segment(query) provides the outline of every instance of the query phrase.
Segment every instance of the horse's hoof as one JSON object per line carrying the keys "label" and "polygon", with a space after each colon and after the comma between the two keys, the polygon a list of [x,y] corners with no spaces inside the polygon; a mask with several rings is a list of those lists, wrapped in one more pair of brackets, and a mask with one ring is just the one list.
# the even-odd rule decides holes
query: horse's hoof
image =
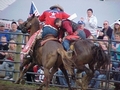
{"label": "horse's hoof", "polygon": [[25,84],[25,80],[23,79],[19,82],[23,85]]}
{"label": "horse's hoof", "polygon": [[38,90],[42,90],[42,88],[37,88],[39,89],[35,89]]}

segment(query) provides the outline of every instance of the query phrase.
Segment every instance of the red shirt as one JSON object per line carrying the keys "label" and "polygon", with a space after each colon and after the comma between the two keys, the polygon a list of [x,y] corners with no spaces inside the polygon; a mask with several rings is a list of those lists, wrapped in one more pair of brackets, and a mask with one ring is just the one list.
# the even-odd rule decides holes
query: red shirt
{"label": "red shirt", "polygon": [[78,26],[79,30],[83,30],[86,36],[87,39],[91,34],[91,32],[87,29],[83,28],[85,29],[81,29],[80,25],[79,28]]}
{"label": "red shirt", "polygon": [[70,15],[66,14],[65,12],[59,11],[55,9],[53,10],[48,10],[44,12],[43,13],[39,18],[39,19],[42,23],[44,20],[46,25],[50,25],[56,28],[57,28],[54,24],[54,20],[57,18],[63,19],[67,19]]}
{"label": "red shirt", "polygon": [[71,24],[71,22],[66,20],[67,21],[63,21],[62,24],[59,36],[59,38],[63,38],[64,31],[65,32],[69,33],[68,34],[68,35],[72,35],[73,34],[73,30]]}
{"label": "red shirt", "polygon": [[82,30],[85,32],[86,36],[87,39],[91,34],[92,33],[88,30],[86,29]]}

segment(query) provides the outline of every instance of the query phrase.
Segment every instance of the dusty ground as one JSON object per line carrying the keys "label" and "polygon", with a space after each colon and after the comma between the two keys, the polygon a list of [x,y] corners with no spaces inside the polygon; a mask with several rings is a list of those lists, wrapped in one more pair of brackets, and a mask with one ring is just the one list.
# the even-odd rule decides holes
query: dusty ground
{"label": "dusty ground", "polygon": [[[15,84],[9,81],[1,81],[0,79],[0,90],[35,90],[39,87],[36,85],[25,85]],[[51,88],[48,89],[50,90],[68,90],[64,88],[51,87]],[[111,87],[110,85],[111,89],[108,90],[114,90],[112,85]],[[101,90],[100,88],[99,90]],[[44,89],[43,88],[43,90],[44,90]],[[76,90],[76,89],[75,88],[75,90]]]}
{"label": "dusty ground", "polygon": [[[0,81],[0,90],[35,90],[39,87],[35,85],[19,85],[21,84],[18,85],[8,81]],[[53,87],[48,90],[62,90],[57,88],[55,88],[57,87]],[[61,89],[64,90],[66,89]]]}
{"label": "dusty ground", "polygon": [[31,86],[23,85],[17,85],[11,82],[5,81],[0,81],[0,90],[36,90],[35,87]]}

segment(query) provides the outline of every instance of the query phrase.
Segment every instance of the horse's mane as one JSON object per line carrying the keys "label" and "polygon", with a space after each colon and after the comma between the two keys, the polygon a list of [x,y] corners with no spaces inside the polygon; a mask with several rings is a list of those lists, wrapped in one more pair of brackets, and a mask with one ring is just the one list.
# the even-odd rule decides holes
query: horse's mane
{"label": "horse's mane", "polygon": [[36,29],[36,31],[40,29],[39,25],[39,21],[37,17],[35,15],[34,20],[34,24],[32,25],[35,25]]}
{"label": "horse's mane", "polygon": [[31,24],[30,32],[30,36],[31,36],[37,31],[40,29],[39,22],[38,18],[35,16],[31,16],[33,17],[28,18],[28,20]]}
{"label": "horse's mane", "polygon": [[108,54],[106,53],[105,52],[102,48],[103,47],[94,45],[91,49],[92,49],[93,53],[92,53],[94,57],[93,61],[97,62],[97,64],[96,69],[100,69],[102,65],[103,66],[106,64],[107,65],[110,59],[109,58]]}

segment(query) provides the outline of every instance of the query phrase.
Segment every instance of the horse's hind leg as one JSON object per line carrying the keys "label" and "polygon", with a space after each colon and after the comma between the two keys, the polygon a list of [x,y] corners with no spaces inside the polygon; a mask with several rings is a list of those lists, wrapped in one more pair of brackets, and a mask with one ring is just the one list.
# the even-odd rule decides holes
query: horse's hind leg
{"label": "horse's hind leg", "polygon": [[19,84],[20,82],[20,81],[23,77],[25,73],[25,71],[26,73],[29,68],[29,65],[27,68],[23,69],[24,67],[25,66],[29,64],[30,64],[30,60],[26,59],[24,59],[24,60],[20,67],[20,76],[16,82],[14,83]]}
{"label": "horse's hind leg", "polygon": [[67,72],[63,66],[60,67],[60,68],[64,75],[66,79],[69,89],[70,90],[72,90],[69,79]]}
{"label": "horse's hind leg", "polygon": [[37,90],[43,90],[42,88],[42,87],[46,85],[46,89],[44,89],[44,90],[48,90],[49,85],[50,81],[50,76],[49,69],[48,69],[44,67],[44,74],[45,78],[43,82]]}

